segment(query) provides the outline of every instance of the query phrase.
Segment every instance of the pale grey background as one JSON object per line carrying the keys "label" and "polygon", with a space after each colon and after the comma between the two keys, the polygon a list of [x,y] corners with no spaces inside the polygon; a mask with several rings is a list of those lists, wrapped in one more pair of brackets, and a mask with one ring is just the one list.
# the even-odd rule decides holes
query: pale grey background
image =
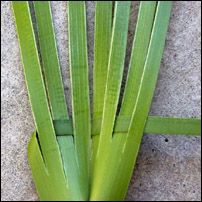
{"label": "pale grey background", "polygon": [[[2,201],[34,201],[38,200],[32,180],[30,171],[27,161],[27,144],[31,134],[34,130],[34,126],[25,84],[14,22],[10,2],[4,0],[1,5],[1,45],[2,49],[1,54],[1,113],[1,135],[2,139],[1,146],[1,168],[2,172],[1,181],[1,185]],[[173,8],[164,55],[162,62],[158,83],[152,105],[151,114],[168,116],[193,117],[200,117],[201,103],[200,90],[201,92],[201,17],[201,2],[193,1],[174,1]],[[200,201],[201,197],[201,138],[179,136],[149,135],[145,135],[143,139],[142,146],[139,155],[137,164],[127,197],[128,201],[173,201],[177,200],[182,201]],[[67,35],[66,6],[66,2],[52,2],[53,18],[56,29],[56,35],[66,92],[69,98],[69,82],[66,78],[68,74]],[[93,52],[93,32],[94,2],[87,2],[88,16],[89,54],[90,67],[92,70]],[[130,24],[129,39],[130,45],[137,11],[138,3],[133,2],[132,14],[133,18]]]}

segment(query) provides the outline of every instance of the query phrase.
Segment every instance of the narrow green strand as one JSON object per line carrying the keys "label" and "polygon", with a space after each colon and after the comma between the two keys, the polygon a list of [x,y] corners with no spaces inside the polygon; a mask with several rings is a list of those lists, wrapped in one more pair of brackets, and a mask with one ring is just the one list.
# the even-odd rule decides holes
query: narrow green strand
{"label": "narrow green strand", "polygon": [[73,120],[74,140],[77,156],[77,161],[79,169],[79,175],[81,188],[83,192],[83,198],[88,199],[89,193],[89,180],[90,158],[90,142],[91,136],[90,113],[89,91],[88,70],[87,50],[86,27],[86,10],[84,1],[69,1],[68,6],[68,27],[70,66],[71,89],[72,97],[72,112]]}
{"label": "narrow green strand", "polygon": [[[29,144],[28,155],[29,163],[32,169],[33,178],[36,185],[37,191],[41,200],[71,200],[71,193],[68,187],[68,183],[65,176],[64,172],[63,167],[61,156],[57,142],[55,133],[49,108],[44,84],[37,50],[33,28],[30,13],[28,2],[24,1],[13,1],[12,3],[16,24],[22,59],[28,92],[36,127],[38,134],[34,133],[31,140]],[[44,184],[46,185],[46,189],[44,188]]]}
{"label": "narrow green strand", "polygon": [[49,102],[53,119],[53,120],[68,119],[67,108],[64,93],[64,89],[61,76],[60,67],[58,56],[54,30],[53,26],[51,10],[50,6],[50,2],[46,1],[34,1],[34,7],[36,18],[39,41],[40,51],[42,59],[42,63],[47,90],[49,98]]}

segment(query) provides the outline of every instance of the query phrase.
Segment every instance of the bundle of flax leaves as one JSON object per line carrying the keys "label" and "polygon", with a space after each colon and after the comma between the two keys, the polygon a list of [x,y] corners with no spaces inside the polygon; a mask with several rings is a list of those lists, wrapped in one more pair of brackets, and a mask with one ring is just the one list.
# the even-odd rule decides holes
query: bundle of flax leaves
{"label": "bundle of flax leaves", "polygon": [[[90,113],[88,67],[85,1],[68,1],[68,26],[70,69],[71,88],[72,118],[68,115],[60,69],[50,6],[50,2],[44,1],[33,1],[34,15],[29,14],[32,9],[27,1],[12,1],[15,18],[28,92],[36,127],[36,131],[29,142],[28,155],[33,177],[40,200],[55,201],[119,201],[124,200],[132,174],[143,133],[200,135],[200,120],[196,119],[148,116],[149,111],[156,83],[165,41],[171,9],[171,1],[144,1],[140,2],[139,10],[128,73],[121,106],[118,112],[118,105],[123,74],[131,1],[110,1],[96,2],[94,44],[93,95],[93,111]],[[33,22],[36,22],[36,30],[33,29]]]}

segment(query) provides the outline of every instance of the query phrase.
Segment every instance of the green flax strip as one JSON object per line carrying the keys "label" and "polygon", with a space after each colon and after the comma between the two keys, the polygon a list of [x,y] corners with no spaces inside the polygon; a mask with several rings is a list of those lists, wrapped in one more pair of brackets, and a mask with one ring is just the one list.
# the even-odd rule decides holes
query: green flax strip
{"label": "green flax strip", "polygon": [[[155,134],[184,135],[200,136],[201,132],[201,120],[196,118],[186,118],[168,117],[152,116],[148,116],[144,130],[144,133],[151,134]],[[116,118],[116,122],[115,126],[114,131],[115,134],[120,133],[125,133],[125,135],[128,131],[129,125],[130,125],[131,117],[123,116],[119,116]],[[101,118],[93,121],[94,127],[92,133],[93,137],[99,135],[100,128]],[[60,134],[64,134],[62,130]]]}
{"label": "green flax strip", "polygon": [[104,145],[108,144],[112,136],[113,129],[116,115],[117,108],[119,95],[120,91],[122,76],[124,65],[125,54],[127,38],[128,29],[128,25],[130,9],[130,1],[122,2],[118,0],[115,4],[114,18],[110,53],[108,67],[107,81],[106,85],[104,101],[103,115],[102,117],[101,132],[100,136],[98,153],[102,153],[101,149]]}
{"label": "green flax strip", "polygon": [[38,133],[43,155],[46,163],[48,164],[52,161],[47,151],[52,149],[56,150],[59,155],[59,151],[53,126],[51,116],[48,105],[48,101],[47,101],[45,88],[42,75],[41,68],[38,57],[33,29],[30,14],[29,7],[27,2],[18,2],[20,3],[14,1],[13,4],[14,13],[17,27],[20,46],[25,75],[31,104]]}
{"label": "green flax strip", "polygon": [[[56,137],[49,108],[44,84],[37,50],[33,28],[31,20],[30,12],[28,2],[24,1],[17,2],[16,0],[12,2],[16,24],[20,47],[26,82],[28,90],[36,127],[38,135],[34,134],[32,139],[29,145],[28,155],[29,161],[32,171],[33,176],[39,196],[41,200],[70,200],[72,199],[64,173],[59,147],[57,143]],[[46,185],[46,189],[44,189],[44,182]]]}
{"label": "green flax strip", "polygon": [[67,109],[64,93],[64,90],[61,76],[60,67],[57,51],[57,47],[55,39],[55,35],[53,26],[51,10],[50,6],[50,2],[46,1],[40,2],[42,1],[34,1],[34,7],[36,18],[39,41],[40,51],[42,59],[42,66],[44,71],[44,75],[46,83],[47,90],[49,98],[50,106],[52,114],[53,120],[58,120],[68,118]]}
{"label": "green flax strip", "polygon": [[[115,188],[114,191],[119,194],[115,197],[123,197],[127,190],[132,174],[136,159],[140,146],[141,141],[150,107],[156,83],[162,55],[163,53],[166,36],[169,20],[171,9],[171,2],[167,1],[158,1],[154,23],[146,60],[140,84],[135,106],[134,107],[133,114],[129,128],[126,140],[123,146],[121,158],[122,166],[120,166],[117,172],[117,180],[122,182],[120,186]],[[119,173],[124,173],[124,175],[119,175]]]}
{"label": "green flax strip", "polygon": [[133,109],[136,101],[140,84],[141,80],[141,77],[143,73],[144,65],[146,58],[151,35],[156,8],[156,1],[141,1],[140,4],[137,23],[135,32],[131,57],[129,68],[126,85],[125,87],[123,99],[120,112],[119,114],[122,116],[132,116]]}
{"label": "green flax strip", "polygon": [[[67,110],[63,85],[61,75],[59,61],[58,57],[56,44],[51,11],[50,2],[46,1],[42,2],[37,0],[34,4],[37,26],[38,35],[39,39],[39,44],[42,62],[44,71],[44,75],[46,82],[46,86],[49,97],[49,104],[51,108],[53,122],[56,134],[57,134],[57,129],[61,130],[65,128],[67,130],[73,126],[66,127],[68,126],[63,123],[69,121]],[[76,156],[75,147],[73,139],[73,130],[70,136],[62,136],[64,137],[57,136],[57,138],[60,149],[63,162],[64,171],[69,183],[69,187],[71,191],[72,197],[76,200],[80,200],[85,199],[82,194],[83,194],[80,186],[79,175],[79,169],[76,160]],[[59,122],[61,125],[54,125]]]}
{"label": "green flax strip", "polygon": [[90,118],[89,95],[88,67],[87,55],[86,22],[86,10],[84,1],[79,1],[75,2],[73,1],[69,1],[68,6],[68,22],[69,44],[70,66],[71,87],[72,97],[72,111],[73,121],[74,139],[77,156],[77,160],[79,168],[80,182],[83,192],[86,201],[89,194],[89,170],[90,148],[90,137],[91,139],[90,130],[91,132],[90,123]]}
{"label": "green flax strip", "polygon": [[93,82],[93,120],[95,117],[95,119],[102,116],[104,101],[104,97],[106,82],[107,76],[108,62],[110,46],[111,39],[112,23],[112,1],[104,1],[100,2],[98,1],[96,2],[95,19],[95,30],[94,57]]}
{"label": "green flax strip", "polygon": [[[151,134],[157,134],[178,135],[183,135],[200,136],[201,134],[201,120],[198,118],[186,118],[170,117],[152,116],[148,116],[144,130],[144,133]],[[73,135],[72,122],[71,120],[63,120],[55,122],[55,126],[56,132],[58,136],[62,136]],[[131,117],[123,116],[118,116],[117,118],[116,116],[116,121],[114,131],[115,134],[120,133],[126,133],[128,132],[129,124],[130,126]],[[92,132],[92,136],[99,136],[100,132],[102,118],[98,118],[98,119],[93,120],[92,124],[94,125]]]}
{"label": "green flax strip", "polygon": [[[102,119],[101,130],[98,143],[96,152],[94,160],[94,164],[92,178],[92,188],[91,193],[90,200],[100,200],[105,199],[110,200],[110,197],[108,198],[103,197],[108,193],[102,192],[107,189],[111,179],[106,179],[106,181],[102,182],[101,178],[105,178],[106,170],[108,170],[108,161],[106,161],[110,152],[112,136],[116,114],[119,96],[121,84],[122,76],[124,65],[125,54],[127,38],[128,30],[128,25],[131,1],[120,2],[122,1],[116,1],[115,4],[114,15],[111,44],[109,56],[108,69],[104,101],[103,114]],[[103,193],[102,197],[99,198],[98,194],[100,194]],[[114,152],[116,149],[114,147]],[[105,184],[105,186],[102,185]]]}
{"label": "green flax strip", "polygon": [[[136,158],[139,148],[146,121],[148,114],[148,109],[150,106],[151,100],[155,86],[156,80],[164,45],[170,12],[171,6],[171,2],[158,2],[151,38],[145,64],[141,76],[140,84],[138,88],[136,102],[134,106],[133,115],[131,121],[129,125],[129,129],[128,134],[115,134],[111,140],[110,139],[105,143],[110,146],[104,148],[101,153],[102,153],[102,158],[97,157],[97,162],[98,167],[95,167],[95,170],[99,170],[101,172],[94,172],[95,185],[93,188],[91,195],[91,200],[110,200],[117,201],[124,200],[128,185],[131,178],[132,173]],[[102,187],[104,183],[106,186]]]}
{"label": "green flax strip", "polygon": [[[95,14],[95,25],[94,48],[94,58],[93,81],[93,108],[92,119],[94,120],[102,116],[104,102],[104,98],[106,83],[108,66],[108,62],[110,47],[112,27],[112,1],[101,1],[103,2],[96,1]],[[97,148],[99,137],[92,137],[92,158],[91,162],[93,163]],[[94,127],[94,122],[92,122],[92,131]],[[101,121],[99,124],[100,124],[99,130],[101,127]],[[92,167],[90,168],[93,168],[93,164]],[[93,172],[92,169],[91,172]]]}

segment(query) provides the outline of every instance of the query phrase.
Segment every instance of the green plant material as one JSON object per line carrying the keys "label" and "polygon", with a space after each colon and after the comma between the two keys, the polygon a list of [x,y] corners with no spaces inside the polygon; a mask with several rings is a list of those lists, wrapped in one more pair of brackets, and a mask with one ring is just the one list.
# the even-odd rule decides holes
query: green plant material
{"label": "green plant material", "polygon": [[[53,122],[54,124],[64,120],[68,121],[68,117],[67,114],[63,88],[61,84],[61,78],[59,70],[59,66],[56,47],[54,37],[54,33],[51,21],[51,17],[50,6],[48,2],[35,2],[35,10],[38,28],[38,32],[43,65],[44,69],[45,78],[47,83],[47,90],[50,94],[49,98],[53,116]],[[86,145],[81,144],[83,133],[74,137],[75,139],[75,145],[74,143],[73,136],[58,137],[58,141],[60,148],[64,169],[65,174],[69,182],[73,199],[86,200],[88,196],[88,164],[84,165],[88,157],[85,152],[83,154],[83,149],[88,149],[90,145]],[[79,108],[80,103],[77,105],[76,99],[81,99],[85,100],[88,95],[88,91],[86,91],[87,95],[86,97],[85,93],[81,96],[77,91],[72,97],[75,106],[73,112],[73,118],[74,116],[74,111],[76,111],[77,120],[80,119],[85,118],[86,113],[90,113],[86,107],[86,111],[83,115],[82,112],[78,113],[80,109]],[[81,72],[78,74],[74,71],[71,78],[78,82],[85,82],[85,78],[86,72]],[[78,11],[78,14],[74,17],[85,17],[81,10],[84,5],[80,4],[80,11],[74,6],[69,5],[69,13],[73,12]],[[82,123],[75,128],[77,133],[74,130],[74,134],[78,134],[81,132]],[[85,38],[81,38],[81,41],[73,41],[70,37],[70,45],[76,43],[80,43]],[[79,55],[72,59],[73,62],[79,60],[80,55],[84,53],[80,51]],[[77,65],[82,65],[84,57],[81,57],[81,63]],[[84,37],[85,35],[84,29],[82,33]],[[44,27],[44,22],[48,26]],[[78,52],[78,48],[73,50]],[[80,20],[77,22],[85,23]],[[72,63],[73,68],[75,68],[74,64]],[[71,25],[70,21],[68,25]],[[87,124],[84,121],[83,124]],[[82,131],[85,135],[85,131]],[[86,139],[88,142],[88,137]],[[74,87],[77,89],[77,86]],[[77,149],[77,152],[74,150]],[[81,24],[77,25],[80,26]]]}
{"label": "green plant material", "polygon": [[[130,8],[130,1],[115,1],[114,16],[112,12],[112,1],[97,2],[95,17],[95,42],[93,96],[93,118],[91,123],[90,118],[88,70],[87,52],[86,13],[85,2],[81,1],[75,2],[71,0],[68,4],[68,22],[71,88],[72,96],[72,121],[68,116],[61,76],[51,12],[50,2],[34,1],[34,7],[37,26],[36,37],[34,34],[28,1],[12,2],[16,24],[25,76],[36,127],[36,131],[32,136],[28,149],[28,156],[34,180],[40,200],[55,201],[119,201],[124,199],[131,177],[140,145],[143,133],[201,135],[201,123],[200,119],[148,116],[157,78],[164,46],[171,8],[171,1],[142,1],[140,5],[126,85],[119,116],[116,116],[123,73]],[[39,43],[37,51],[36,40],[37,36]],[[38,52],[41,56],[40,64]],[[112,15],[114,18],[112,27]]]}
{"label": "green plant material", "polygon": [[104,98],[105,88],[107,76],[108,62],[110,46],[111,39],[112,23],[112,1],[98,1],[96,2],[95,15],[95,31],[94,56],[93,83],[93,93],[94,91],[93,98],[93,119],[95,119],[102,116],[104,102]]}
{"label": "green plant material", "polygon": [[[105,92],[103,114],[102,119],[101,130],[99,138],[99,142],[96,144],[99,149],[93,148],[95,154],[92,177],[91,193],[90,200],[111,200],[111,197],[104,197],[108,194],[108,190],[105,194],[105,190],[109,189],[111,179],[105,177],[108,168],[107,163],[109,163],[107,159],[110,153],[110,148],[112,148],[111,141],[112,143],[112,135],[118,103],[122,77],[123,70],[127,38],[129,17],[131,1],[120,2],[120,1],[115,2],[114,17],[112,34],[111,43],[108,66],[107,80]],[[101,180],[100,178],[105,178],[106,181]],[[113,166],[109,169],[113,170]],[[116,150],[114,147],[114,151]],[[102,185],[105,184],[105,186]]]}
{"label": "green plant material", "polygon": [[[118,103],[118,96],[120,91],[122,75],[123,71],[125,54],[127,37],[130,6],[130,2],[121,2],[119,1],[115,3],[115,6],[113,28],[111,43],[110,55],[107,78],[107,83],[105,92],[103,113],[101,129],[101,133],[99,143],[104,146],[103,148],[109,144],[112,134],[113,130],[113,126]],[[102,153],[101,149],[99,149],[98,153]]]}
{"label": "green plant material", "polygon": [[85,1],[79,1],[75,2],[71,0],[68,5],[68,22],[69,44],[70,66],[71,89],[72,95],[72,113],[73,119],[74,139],[75,147],[77,155],[77,160],[79,168],[79,172],[80,184],[82,188],[84,196],[83,196],[87,201],[89,194],[89,179],[90,141],[91,137],[90,118],[90,110],[89,93],[88,72],[87,49],[86,28],[86,24]]}
{"label": "green plant material", "polygon": [[[145,64],[141,75],[140,84],[134,88],[138,88],[137,94],[135,100],[131,122],[129,126],[129,130],[127,135],[114,134],[113,138],[111,137],[112,127],[108,131],[105,129],[109,127],[113,121],[108,121],[105,126],[105,109],[107,109],[106,116],[112,113],[114,115],[113,107],[106,108],[112,104],[112,99],[107,100],[108,95],[107,93],[117,96],[114,92],[118,88],[113,85],[114,76],[112,71],[110,74],[110,68],[108,73],[107,88],[114,90],[110,92],[106,90],[104,108],[100,138],[98,148],[98,153],[95,160],[95,170],[93,178],[94,182],[91,194],[91,200],[123,200],[127,191],[127,190],[139,148],[151,101],[157,78],[157,75],[163,50],[171,7],[171,2],[158,2],[157,8],[147,55]],[[106,187],[102,185],[106,183]],[[148,5],[148,2],[144,3]],[[139,8],[143,10],[143,7]]]}
{"label": "green plant material", "polygon": [[[12,4],[16,23],[22,58],[28,91],[33,113],[38,135],[38,140],[34,134],[29,145],[28,156],[37,190],[41,200],[71,200],[71,195],[63,170],[63,166],[57,141],[47,101],[45,88],[42,75],[38,54],[36,47],[36,43],[31,20],[30,12],[28,2],[22,2],[13,1]],[[46,185],[46,190],[44,187],[44,182]]]}
{"label": "green plant material", "polygon": [[[151,134],[166,134],[173,135],[171,134],[180,135],[187,135],[200,136],[201,132],[201,120],[196,118],[195,119],[191,118],[164,117],[156,116],[148,116],[144,130],[144,133]],[[118,116],[116,120],[114,131],[115,135],[117,133],[125,133],[125,136],[128,131],[131,119],[130,117],[122,116]],[[101,118],[93,121],[94,126],[92,131],[92,135],[95,136],[99,135],[100,128]],[[61,132],[58,134],[62,134],[62,131]],[[69,124],[68,122],[67,125]]]}
{"label": "green plant material", "polygon": [[128,77],[126,83],[124,94],[120,111],[119,115],[123,116],[132,116],[133,111],[135,103],[137,98],[140,85],[143,72],[149,44],[155,15],[157,1],[145,2],[141,1],[140,4],[137,23],[134,38],[132,50],[130,63],[128,73]]}
{"label": "green plant material", "polygon": [[[121,194],[115,196],[118,197],[123,198],[123,194],[127,192],[127,187],[131,178],[136,159],[140,145],[144,129],[152,99],[157,79],[158,73],[160,66],[161,59],[163,52],[165,41],[169,20],[171,9],[171,2],[167,1],[158,1],[151,37],[145,64],[139,88],[138,94],[136,100],[130,125],[126,140],[124,143],[121,158],[121,166],[118,168],[117,174],[117,180],[123,183],[114,190]],[[123,173],[126,175],[120,176],[118,173]]]}
{"label": "green plant material", "polygon": [[[104,96],[106,83],[108,66],[108,62],[110,47],[112,27],[112,1],[104,1],[100,2],[98,1],[96,2],[95,13],[95,24],[94,47],[94,57],[93,80],[93,111],[92,118],[93,120],[98,118],[102,116],[104,101]],[[96,153],[98,141],[100,139],[97,137],[92,137],[92,144],[91,169],[93,169],[94,158]],[[92,130],[94,127],[94,122],[92,122]],[[101,121],[99,127],[100,130],[101,125]],[[92,174],[93,170],[91,170]]]}
{"label": "green plant material", "polygon": [[171,134],[178,135],[187,135],[200,136],[201,134],[201,120],[196,118],[183,118],[165,117],[153,116],[149,116],[145,127],[145,133],[165,134],[173,135]]}
{"label": "green plant material", "polygon": [[[38,55],[36,45],[30,14],[29,7],[27,2],[13,2],[13,6],[19,38],[27,83],[34,116],[39,137],[39,142],[34,134],[29,146],[29,150],[28,153],[30,165],[32,169],[33,177],[41,200],[86,200],[88,196],[88,181],[81,182],[83,179],[83,173],[81,173],[77,164],[77,156],[75,153],[75,146],[72,136],[64,137],[58,137],[58,142],[57,142],[48,105],[48,101],[46,97],[46,93]],[[50,6],[48,2],[35,2],[35,10],[38,29],[40,48],[47,87],[52,114],[55,123],[61,119],[68,118],[61,79],[56,49],[54,33],[51,19]],[[44,158],[45,163],[40,160]],[[46,190],[44,187],[44,182],[46,185]],[[41,147],[42,154],[39,152]],[[58,143],[60,147],[60,152],[59,150]],[[46,25],[44,28],[44,21]],[[45,36],[49,33],[48,37]]]}
{"label": "green plant material", "polygon": [[42,76],[42,74],[37,52],[36,46],[30,15],[28,4],[27,2],[19,2],[14,1],[13,6],[17,28],[21,51],[24,68],[28,90],[34,116],[38,134],[39,134],[39,138],[44,159],[47,165],[51,165],[51,160],[49,155],[46,151],[54,148],[54,150],[59,152],[57,145],[56,138],[48,105],[48,102],[46,98],[46,94]]}
{"label": "green plant material", "polygon": [[64,94],[64,90],[61,75],[59,62],[58,57],[54,31],[53,27],[51,11],[50,6],[50,2],[46,1],[40,2],[42,1],[34,1],[34,7],[37,25],[37,29],[38,33],[40,51],[42,59],[42,66],[44,71],[44,75],[46,83],[47,92],[49,97],[50,108],[52,113],[53,120],[58,120],[68,118],[67,108]]}
{"label": "green plant material", "polygon": [[[148,40],[144,39],[149,35],[148,38],[151,36],[148,34],[142,35],[145,31],[149,31],[149,27],[152,27],[152,23],[153,21],[152,16],[154,12],[152,14],[152,10],[149,5],[148,7],[150,9],[145,9],[147,14],[148,15],[144,14],[144,17],[146,17],[146,20],[142,19],[144,26],[142,26],[143,30],[140,30],[139,34],[136,34],[136,41],[138,41],[137,39],[138,37],[140,42],[137,46],[137,48],[139,44],[140,48],[134,49],[134,45],[133,47],[133,51],[137,52],[137,56],[134,60],[133,58],[133,63],[140,61],[139,63],[141,64],[141,59],[145,57],[143,53],[142,52],[147,50],[147,43],[149,43],[149,38]],[[104,78],[99,82],[94,82],[94,94],[100,95],[99,101],[99,105],[97,104],[97,100],[95,96],[94,97],[94,109],[100,110],[100,113],[98,114],[99,117],[93,116],[92,130],[92,134],[97,133],[95,134],[100,134],[101,123],[101,119],[100,121],[95,121],[97,120],[101,117],[100,115],[103,111],[104,100],[104,96],[103,92],[106,85],[104,85],[101,90],[98,86],[99,83],[104,84],[100,82],[103,82]],[[99,21],[96,23],[95,21],[95,37],[97,36],[96,33],[96,27],[104,27],[110,32],[111,27],[105,27],[105,15],[101,15],[99,8],[99,7],[101,3],[97,4],[96,11],[96,16],[100,16],[98,17],[104,20],[103,21]],[[92,164],[95,164],[96,160],[96,153],[98,148],[98,144],[100,140],[99,136],[94,136],[93,139],[92,152],[93,150],[92,160]],[[98,55],[96,53],[94,58],[95,62],[99,59],[99,60],[103,61],[107,60],[106,56],[103,56],[103,55],[102,51],[98,52],[95,45],[95,54],[97,50]],[[107,68],[101,71],[103,72],[95,71],[94,69],[94,79],[96,78],[100,78],[100,74],[105,75],[106,75]],[[98,47],[103,45],[102,41],[104,41],[102,39],[97,37],[99,39],[95,40],[96,44]],[[118,54],[114,56],[118,58],[123,62],[124,58],[122,55],[122,59]],[[111,122],[111,128],[114,127],[114,132],[116,132],[116,128],[113,122]],[[119,81],[116,77],[115,80],[121,84],[121,77],[119,77]],[[115,103],[115,109],[113,113],[114,117],[115,116],[115,112],[117,107]],[[110,131],[105,133],[109,135],[109,139],[111,135]],[[122,30],[118,30],[119,29],[118,27],[117,31],[121,34]],[[107,145],[103,143],[103,147],[107,147]],[[144,42],[143,47],[141,46],[141,42]],[[120,49],[120,47],[116,46],[115,49]],[[108,110],[105,111],[107,112],[105,116],[108,116]],[[138,53],[139,50],[143,51],[141,52],[140,52],[138,56]],[[133,75],[137,73],[132,71]],[[93,129],[97,129],[96,133]],[[153,6],[153,11],[155,8],[155,6]],[[115,101],[118,101],[118,96],[117,94],[117,100]],[[111,18],[109,18],[109,21],[111,21]],[[95,63],[95,67],[93,68],[96,68],[96,63]],[[116,45],[117,42],[113,43]],[[116,34],[118,33],[114,33],[114,35]],[[146,44],[146,48],[145,46],[144,44]],[[122,67],[123,69],[123,65],[122,63]],[[134,88],[134,84],[132,87]],[[118,91],[119,93],[119,89],[117,89]],[[109,106],[110,110],[111,106]],[[110,142],[109,140],[106,141]],[[109,37],[109,35],[106,36]],[[113,75],[110,76],[113,77]],[[113,147],[112,144],[111,147]],[[151,3],[154,4],[156,3]],[[142,10],[141,8],[140,11]],[[116,18],[115,14],[114,15]],[[148,23],[146,22],[149,21]],[[94,111],[95,114],[95,110]]]}
{"label": "green plant material", "polygon": [[73,132],[72,121],[70,118],[69,120],[65,119],[63,120],[57,120],[53,121],[55,129],[55,132],[57,136],[65,136],[69,135],[69,136],[73,135]]}
{"label": "green plant material", "polygon": [[[144,133],[150,134],[154,134],[181,135],[187,135],[200,136],[201,134],[201,120],[197,118],[186,118],[168,117],[152,116],[148,116],[146,124],[144,129]],[[73,135],[72,122],[71,120],[60,120],[62,121],[58,121],[54,124],[55,126],[57,136],[64,136]],[[115,135],[117,133],[127,133],[131,119],[130,117],[122,116],[119,115],[116,119],[114,131]],[[100,132],[101,122],[102,121],[101,117],[92,121],[93,128],[92,129],[92,138],[95,136],[99,136]]]}
{"label": "green plant material", "polygon": [[[54,127],[56,129],[55,123],[61,122],[61,120],[69,121],[67,110],[64,93],[58,57],[54,32],[52,21],[52,17],[51,13],[50,2],[46,1],[45,2],[37,1],[34,4],[34,9],[36,17],[38,35],[39,39],[39,44],[42,62],[44,71],[44,75],[46,82],[46,86],[49,97],[49,104],[51,109]],[[83,200],[86,198],[85,193],[84,194],[80,185],[79,168],[76,161],[77,156],[76,155],[74,142],[73,137],[73,133],[71,133],[71,136],[57,137],[63,163],[64,171],[69,184],[69,189],[71,190],[72,200]],[[57,131],[55,130],[55,131],[57,135]]]}

